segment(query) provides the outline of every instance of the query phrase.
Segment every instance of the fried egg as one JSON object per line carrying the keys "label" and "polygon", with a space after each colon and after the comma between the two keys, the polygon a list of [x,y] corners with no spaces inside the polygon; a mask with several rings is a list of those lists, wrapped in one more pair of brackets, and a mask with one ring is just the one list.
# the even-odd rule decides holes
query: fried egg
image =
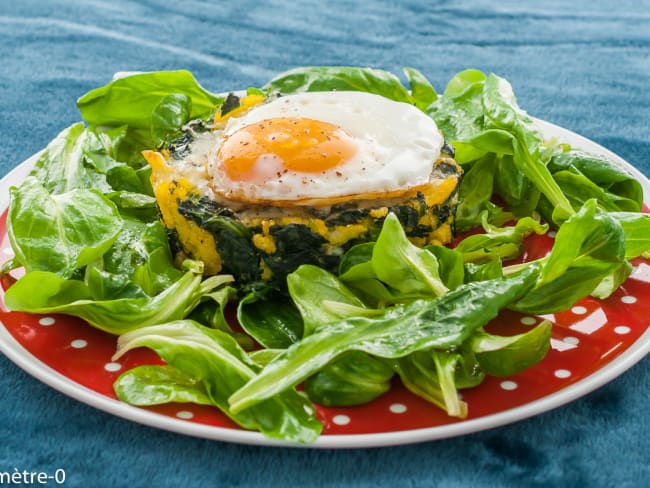
{"label": "fried egg", "polygon": [[255,106],[241,116],[229,117],[224,128],[211,134],[206,167],[208,183],[214,194],[231,201],[284,206],[295,205],[326,205],[349,200],[393,197],[428,183],[434,164],[439,157],[444,141],[434,121],[414,106],[364,92],[334,91],[301,93],[286,96]]}

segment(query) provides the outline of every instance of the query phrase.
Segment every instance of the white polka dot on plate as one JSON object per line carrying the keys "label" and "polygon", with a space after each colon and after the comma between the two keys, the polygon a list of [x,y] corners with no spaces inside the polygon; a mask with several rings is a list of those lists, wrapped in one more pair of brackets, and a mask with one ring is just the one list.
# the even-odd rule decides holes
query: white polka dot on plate
{"label": "white polka dot on plate", "polygon": [[559,369],[554,372],[554,376],[561,379],[565,379],[570,377],[571,376],[571,372],[569,370],[563,369]]}
{"label": "white polka dot on plate", "polygon": [[563,338],[563,342],[568,343],[566,344],[578,345],[580,341],[579,338],[571,336],[570,336]]}
{"label": "white polka dot on plate", "polygon": [[587,313],[587,309],[583,306],[575,306],[571,308],[572,313],[576,314],[577,315],[585,315],[583,314]]}
{"label": "white polka dot on plate", "polygon": [[192,419],[194,416],[194,414],[190,411],[185,410],[181,410],[176,413],[176,417],[186,420]]}
{"label": "white polka dot on plate", "polygon": [[109,362],[104,365],[104,369],[109,372],[114,372],[119,371],[122,367],[123,366],[119,363],[113,362]]}
{"label": "white polka dot on plate", "polygon": [[534,325],[538,322],[537,321],[534,317],[527,316],[521,318],[520,321],[523,325]]}
{"label": "white polka dot on plate", "polygon": [[351,420],[349,416],[341,414],[337,415],[332,418],[333,423],[339,425],[347,425],[349,424]]}
{"label": "white polka dot on plate", "polygon": [[44,317],[40,319],[39,320],[39,324],[42,326],[50,326],[54,324],[56,322],[54,318],[50,317]]}
{"label": "white polka dot on plate", "polygon": [[628,295],[621,297],[621,302],[625,303],[626,304],[633,304],[637,302],[637,298],[633,296],[629,295]]}
{"label": "white polka dot on plate", "polygon": [[14,254],[12,248],[10,247],[6,247],[2,249],[3,254],[8,255],[12,255]]}
{"label": "white polka dot on plate", "polygon": [[618,326],[614,328],[614,331],[616,334],[623,335],[627,334],[631,331],[630,327],[622,325],[623,326]]}
{"label": "white polka dot on plate", "polygon": [[73,348],[77,349],[81,349],[86,347],[88,345],[87,341],[86,341],[82,339],[75,339],[77,340],[73,340],[70,344]]}
{"label": "white polka dot on plate", "polygon": [[504,390],[511,391],[517,389],[518,385],[517,383],[513,381],[508,380],[500,383],[500,387]]}
{"label": "white polka dot on plate", "polygon": [[407,406],[403,404],[399,403],[394,403],[389,406],[389,408],[390,412],[394,413],[399,414],[405,413],[407,410]]}

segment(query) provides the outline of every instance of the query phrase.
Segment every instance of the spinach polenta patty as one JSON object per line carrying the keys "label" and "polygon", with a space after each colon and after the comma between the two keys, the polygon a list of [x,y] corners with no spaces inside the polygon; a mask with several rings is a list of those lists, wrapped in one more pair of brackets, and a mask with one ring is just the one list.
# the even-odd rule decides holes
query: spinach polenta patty
{"label": "spinach polenta patty", "polygon": [[235,100],[227,113],[219,112],[210,123],[188,124],[182,136],[160,152],[144,152],[152,170],[152,185],[162,216],[180,258],[189,257],[203,261],[208,274],[230,272],[242,283],[264,280],[282,284],[286,276],[302,264],[314,264],[335,272],[341,255],[353,245],[375,240],[388,213],[396,214],[412,242],[419,246],[448,243],[452,237],[458,189],[462,171],[453,159],[453,150],[445,144],[433,120],[413,106],[368,93],[348,92],[314,92],[266,100],[258,94]]}

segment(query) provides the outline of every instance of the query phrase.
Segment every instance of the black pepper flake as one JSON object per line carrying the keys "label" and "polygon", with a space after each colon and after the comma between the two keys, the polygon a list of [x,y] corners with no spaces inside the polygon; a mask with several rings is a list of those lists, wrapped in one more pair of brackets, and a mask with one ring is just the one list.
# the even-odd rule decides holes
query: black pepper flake
{"label": "black pepper flake", "polygon": [[343,176],[342,175],[342,173],[338,171],[336,171],[335,174],[339,177]]}

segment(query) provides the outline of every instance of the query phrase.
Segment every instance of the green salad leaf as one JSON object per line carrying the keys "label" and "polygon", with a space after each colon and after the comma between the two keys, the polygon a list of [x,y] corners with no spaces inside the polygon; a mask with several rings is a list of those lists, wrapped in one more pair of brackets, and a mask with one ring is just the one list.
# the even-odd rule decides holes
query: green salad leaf
{"label": "green salad leaf", "polygon": [[[175,369],[175,375],[182,378],[174,380],[174,392],[166,391],[166,396],[181,397],[195,396],[216,406],[238,424],[247,429],[258,430],[270,437],[295,442],[305,443],[315,441],[323,426],[315,417],[315,409],[304,396],[292,390],[285,391],[243,412],[235,412],[229,408],[227,399],[235,391],[255,377],[258,367],[231,336],[221,331],[208,328],[189,320],[180,320],[147,327],[120,336],[114,361],[130,350],[140,347],[148,347],[157,352],[164,361]],[[160,370],[155,371],[154,382],[150,383],[151,374],[149,370],[126,371],[117,382],[116,395],[125,401],[133,400],[139,404],[154,404],[160,401],[160,387],[156,387],[161,374]],[[131,387],[134,382],[141,385],[149,385],[147,392]]]}
{"label": "green salad leaf", "polygon": [[304,391],[312,401],[322,405],[340,407],[366,404],[389,390],[391,386],[390,380],[394,376],[394,372],[390,365],[363,352],[352,350],[326,366],[304,382]]}
{"label": "green salad leaf", "polygon": [[315,329],[324,324],[335,322],[342,318],[353,314],[364,315],[367,311],[364,303],[339,280],[332,274],[314,265],[302,265],[287,277],[288,290],[293,302],[299,311],[303,321],[303,336],[310,335]]}
{"label": "green salad leaf", "polygon": [[524,217],[516,222],[514,226],[497,227],[489,224],[484,218],[483,225],[484,233],[470,235],[458,243],[454,250],[461,253],[465,262],[478,263],[483,263],[497,258],[503,261],[519,257],[522,252],[524,239],[533,233],[541,235],[547,232],[549,226],[529,217]]}
{"label": "green salad leaf", "polygon": [[[113,186],[115,179],[111,175],[120,168],[124,171],[133,170],[125,164],[117,161],[116,156],[119,146],[126,135],[127,127],[123,126],[101,130],[95,127],[85,127],[83,123],[76,123],[64,130],[51,141],[37,160],[33,169],[30,174],[36,177],[50,193],[59,194],[75,189],[94,189],[105,193],[109,191],[122,189],[119,184]],[[142,189],[140,184],[137,189]]]}
{"label": "green salad leaf", "polygon": [[482,370],[489,375],[503,377],[517,374],[540,362],[549,350],[551,334],[551,322],[543,321],[528,332],[512,336],[498,336],[489,334],[484,331],[479,331],[471,338],[471,347]]}
{"label": "green salad leaf", "polygon": [[181,70],[177,71],[164,71],[134,74],[116,79],[103,86],[90,91],[78,99],[77,105],[85,121],[95,125],[117,126],[125,124],[134,129],[151,129],[155,120],[152,115],[166,97],[177,94],[190,98],[191,104],[190,119],[199,118],[210,114],[223,101],[223,97],[212,94],[203,88],[189,71]]}
{"label": "green salad leaf", "polygon": [[[514,266],[510,269],[517,271],[526,266],[541,265],[542,269],[539,279],[535,286],[511,308],[527,313],[553,313],[568,309],[580,299],[593,293],[606,278],[620,284],[622,276],[629,274],[631,267],[625,257],[625,234],[622,227],[616,219],[599,209],[595,200],[590,200],[571,218],[564,223],[558,231],[550,254],[538,261]],[[606,288],[601,288],[598,294],[603,298],[606,294]],[[609,294],[615,289],[610,287]]]}
{"label": "green salad leaf", "polygon": [[628,260],[637,257],[642,256],[649,260],[650,256],[650,214],[646,214],[631,212],[613,212],[608,214],[617,221],[621,225],[625,238],[625,255]]}
{"label": "green salad leaf", "polygon": [[121,230],[122,220],[115,205],[96,190],[74,189],[58,195],[50,195],[44,186],[35,177],[30,176],[18,187],[12,187],[10,191],[11,200],[7,223],[7,233],[18,262],[28,271],[50,271],[59,275],[65,279],[72,277],[75,270],[88,264],[101,256],[109,249]]}
{"label": "green salad leaf", "polygon": [[54,273],[45,271],[33,271],[23,276],[6,291],[5,304],[12,310],[33,313],[63,313],[81,318],[96,328],[118,335],[144,326],[176,320],[186,317],[199,303],[208,294],[218,287],[231,281],[232,277],[222,274],[202,280],[202,265],[185,272],[179,279],[155,296],[140,296],[99,300],[93,298],[93,290],[83,281],[66,279]]}
{"label": "green salad leaf", "polygon": [[341,66],[314,66],[289,70],[277,76],[267,83],[265,88],[285,94],[302,92],[325,91],[358,91],[377,94],[396,101],[412,103],[413,98],[395,75],[389,72],[377,69],[369,68]]}
{"label": "green salad leaf", "polygon": [[344,353],[350,351],[363,351],[378,357],[398,358],[419,350],[433,348],[444,349],[462,344],[474,331],[496,316],[499,310],[520,297],[532,284],[536,273],[529,271],[509,278],[463,285],[435,299],[416,300],[406,305],[389,308],[380,316],[370,318],[356,317],[344,319],[334,324],[328,324],[287,349],[267,365],[264,370],[229,398],[232,411],[238,412],[296,385]]}
{"label": "green salad leaf", "polygon": [[360,244],[351,248],[342,258],[340,266],[340,279],[347,285],[378,304],[395,303],[420,297],[438,296],[447,292],[448,288],[441,279],[438,260],[435,254],[412,244],[408,239],[395,213],[388,213],[376,242]]}
{"label": "green salad leaf", "polygon": [[212,402],[205,388],[199,380],[188,375],[169,365],[143,365],[131,369],[120,375],[113,385],[114,391],[119,399],[132,405],[143,406],[155,405],[173,402],[178,403],[191,403],[211,406]]}
{"label": "green salad leaf", "polygon": [[[558,183],[569,199],[579,207],[589,199],[599,196],[598,200],[599,204],[604,210],[613,211],[620,211],[641,212],[643,197],[643,189],[640,182],[626,171],[618,167],[607,158],[576,149],[556,152],[549,163],[549,169]],[[598,192],[594,187],[598,188],[602,193]]]}
{"label": "green salad leaf", "polygon": [[421,72],[414,68],[404,68],[403,71],[406,76],[410,86],[410,93],[417,107],[424,111],[434,102],[437,100],[438,96],[434,88],[426,77]]}
{"label": "green salad leaf", "polygon": [[394,361],[393,366],[405,387],[413,393],[421,397],[445,410],[449,416],[464,418],[468,415],[468,406],[466,402],[460,399],[458,391],[463,385],[474,386],[482,381],[485,376],[473,355],[461,352],[431,350],[416,351],[416,352]]}
{"label": "green salad leaf", "polygon": [[239,302],[237,309],[237,318],[239,323],[245,331],[259,343],[267,348],[279,348],[283,349],[298,341],[303,336],[303,323],[299,312],[295,305],[285,297],[275,295],[269,296],[259,294],[253,291],[244,296]]}
{"label": "green salad leaf", "polygon": [[176,131],[190,120],[192,113],[192,98],[186,94],[180,93],[175,93],[164,96],[158,105],[154,109],[151,116],[151,137],[156,147],[161,146],[164,141],[171,137],[170,134],[176,134]]}

